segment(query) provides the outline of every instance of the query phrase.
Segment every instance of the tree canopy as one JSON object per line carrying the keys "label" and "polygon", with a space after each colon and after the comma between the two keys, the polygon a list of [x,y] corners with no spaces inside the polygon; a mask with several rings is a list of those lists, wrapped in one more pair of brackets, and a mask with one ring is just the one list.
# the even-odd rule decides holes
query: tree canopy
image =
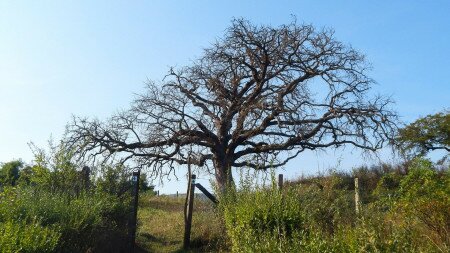
{"label": "tree canopy", "polygon": [[315,150],[348,144],[362,149],[376,151],[392,137],[396,127],[397,115],[390,108],[391,101],[387,97],[370,95],[370,89],[374,82],[367,74],[370,67],[363,55],[351,47],[335,39],[332,29],[317,29],[312,26],[295,22],[277,27],[255,25],[245,20],[238,19],[233,21],[224,36],[203,51],[203,55],[189,65],[181,68],[172,68],[161,83],[148,81],[145,93],[138,96],[132,103],[130,109],[116,114],[106,121],[77,117],[68,126],[66,141],[85,159],[118,159],[122,162],[133,160],[135,164],[150,168],[152,173],[161,175],[172,171],[174,164],[194,164],[205,168],[214,173],[219,187],[223,189],[232,179],[232,168],[247,167],[261,170],[282,166],[305,150]]}
{"label": "tree canopy", "polygon": [[450,153],[450,112],[446,111],[447,112],[441,112],[420,118],[400,129],[399,128],[399,133],[396,139],[399,146],[402,152],[412,155],[424,155],[433,150],[444,150]]}

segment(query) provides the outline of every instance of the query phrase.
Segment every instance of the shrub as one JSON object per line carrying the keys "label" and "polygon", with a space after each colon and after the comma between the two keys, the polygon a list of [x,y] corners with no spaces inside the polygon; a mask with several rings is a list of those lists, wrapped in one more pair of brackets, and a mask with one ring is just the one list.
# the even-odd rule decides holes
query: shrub
{"label": "shrub", "polygon": [[228,236],[231,242],[233,252],[449,252],[450,212],[450,171],[436,171],[428,160],[418,159],[411,163],[407,172],[399,169],[384,169],[379,173],[361,170],[357,173],[371,182],[363,190],[366,197],[360,215],[356,215],[354,208],[354,189],[347,187],[348,175],[335,173],[326,176],[304,179],[296,184],[287,184],[283,192],[279,191],[275,184],[273,174],[271,187],[265,187],[264,184],[252,185],[253,177],[244,177],[241,181],[236,190],[231,190],[219,199]]}
{"label": "shrub", "polygon": [[436,245],[436,247],[449,250],[450,248],[450,174],[448,170],[440,174],[434,170],[430,161],[420,158],[416,158],[412,163],[409,173],[400,181],[399,197],[395,207],[395,211],[406,217],[415,223],[415,228],[418,232]]}
{"label": "shrub", "polygon": [[291,239],[297,235],[295,231],[302,231],[304,224],[304,219],[300,211],[294,194],[284,194],[276,189],[276,185],[272,179],[272,186],[268,188],[264,187],[264,184],[253,187],[250,184],[249,174],[245,176],[248,178],[241,177],[240,191],[230,190],[225,196],[221,196],[220,200],[221,210],[223,211],[226,229],[232,245],[233,252],[288,252]]}
{"label": "shrub", "polygon": [[[14,183],[9,183],[0,188],[0,221],[4,237],[2,250],[8,248],[7,252],[44,252],[48,251],[57,252],[84,252],[88,251],[101,252],[124,252],[128,242],[128,224],[131,219],[131,195],[125,194],[130,185],[130,181],[126,179],[126,174],[119,178],[106,179],[100,178],[99,182],[107,182],[97,185],[88,183],[76,168],[81,166],[74,164],[72,152],[61,142],[58,146],[50,145],[50,155],[41,149],[35,149],[36,163],[19,171],[9,169],[23,166],[21,162],[5,164],[7,173],[0,173],[0,181],[5,178],[10,181],[11,177],[2,175],[14,175]],[[104,189],[110,182],[113,187],[126,184],[127,188],[118,196],[114,189]],[[39,248],[30,248],[27,243],[34,244]],[[35,231],[35,237],[31,235],[29,231]],[[48,245],[40,242],[48,240]]]}
{"label": "shrub", "polygon": [[[75,198],[70,195],[62,193],[53,193],[35,189],[28,187],[10,188],[1,193],[0,200],[0,222],[23,222],[23,226],[17,229],[26,229],[37,221],[42,228],[56,228],[59,233],[59,240],[56,248],[62,252],[84,252],[91,248],[97,252],[118,252],[126,241],[127,233],[127,221],[129,220],[130,210],[128,199],[120,199],[106,194],[83,192],[79,197]],[[114,246],[111,250],[106,251],[105,246],[109,247]]]}
{"label": "shrub", "polygon": [[293,186],[292,194],[295,194],[299,206],[306,219],[308,226],[315,229],[323,232],[332,235],[339,225],[352,225],[355,221],[355,215],[353,197],[354,196],[353,191],[348,190],[342,188],[343,182],[346,179],[336,175],[329,176],[315,179],[316,184],[305,185],[301,184]]}
{"label": "shrub", "polygon": [[0,222],[0,252],[5,253],[16,252],[31,253],[40,252],[44,253],[49,252],[55,252],[61,235],[57,227],[51,228],[47,227],[43,227],[40,223],[35,220],[28,224],[22,221],[16,221],[11,220],[4,222]]}
{"label": "shrub", "polygon": [[3,164],[0,168],[0,186],[12,186],[16,185],[17,181],[19,178],[19,169],[23,166],[23,162],[19,160],[15,161],[13,161]]}

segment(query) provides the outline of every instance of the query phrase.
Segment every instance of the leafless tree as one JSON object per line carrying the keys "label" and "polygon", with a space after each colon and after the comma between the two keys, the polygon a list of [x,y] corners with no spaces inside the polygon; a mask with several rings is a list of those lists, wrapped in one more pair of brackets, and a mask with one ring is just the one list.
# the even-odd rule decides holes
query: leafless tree
{"label": "leafless tree", "polygon": [[312,25],[301,25],[296,22],[278,27],[256,26],[245,20],[233,20],[224,36],[204,51],[200,58],[184,68],[172,69],[160,84],[148,81],[146,92],[134,100],[129,110],[118,113],[105,122],[76,117],[68,126],[67,141],[76,147],[81,157],[100,157],[103,161],[119,154],[122,161],[132,160],[137,164],[151,168],[152,173],[162,174],[172,169],[174,163],[183,165],[189,162],[213,170],[219,189],[224,190],[232,180],[232,167],[245,167],[261,170],[282,166],[305,150],[315,150],[349,144],[362,149],[374,151],[382,147],[395,131],[397,116],[390,108],[391,101],[387,98],[371,95],[369,91],[374,81],[366,75],[369,68],[364,56],[351,47],[336,40],[331,29],[316,30]]}

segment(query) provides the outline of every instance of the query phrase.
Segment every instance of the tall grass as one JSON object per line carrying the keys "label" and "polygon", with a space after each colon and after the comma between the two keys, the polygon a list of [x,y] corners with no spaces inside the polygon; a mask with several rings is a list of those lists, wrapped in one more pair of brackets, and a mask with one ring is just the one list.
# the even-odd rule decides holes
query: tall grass
{"label": "tall grass", "polygon": [[448,252],[450,248],[449,240],[450,222],[450,175],[448,171],[438,172],[428,161],[418,159],[410,164],[408,171],[404,172],[397,169],[388,169],[378,174],[369,170],[360,170],[353,172],[365,180],[362,211],[358,216],[354,209],[354,195],[353,182],[341,174],[333,173],[327,176],[304,179],[298,183],[288,185],[282,192],[277,188],[273,173],[270,183],[253,184],[253,175],[243,175],[236,190],[231,190],[221,197],[221,207],[228,236],[231,243],[233,252]]}
{"label": "tall grass", "polygon": [[0,223],[0,252],[4,253],[17,252],[22,252],[26,253],[37,252],[48,253],[56,251],[61,235],[57,228],[45,227],[41,225],[38,221],[34,220],[29,223],[27,223],[20,221],[9,220],[3,223]]}
{"label": "tall grass", "polygon": [[[95,178],[90,174],[82,174],[76,167],[82,167],[72,162],[72,153],[62,143],[57,146],[51,146],[50,155],[41,149],[36,155],[36,164],[24,167],[21,161],[7,163],[0,167],[0,171],[3,176],[0,184],[0,252],[127,252],[130,241],[129,233],[132,211],[130,188],[131,184],[129,171],[123,166],[93,168],[104,172]],[[150,190],[145,180],[140,180],[141,189]],[[15,177],[5,176],[11,174]]]}
{"label": "tall grass", "polygon": [[[84,252],[91,250],[106,252],[119,249],[126,242],[127,228],[126,223],[130,213],[129,206],[126,202],[122,202],[113,196],[101,193],[85,192],[74,198],[70,195],[62,193],[52,193],[27,187],[5,189],[0,196],[0,225],[4,228],[1,232],[3,238],[0,244],[0,248],[4,249],[6,245],[15,245],[19,247],[34,245],[36,240],[47,244],[49,251],[68,252]],[[28,233],[33,230],[36,236],[29,239]],[[46,251],[37,248],[34,252]],[[8,237],[8,234],[15,234],[15,236]],[[12,225],[15,230],[9,230]],[[42,237],[47,239],[38,239]]]}

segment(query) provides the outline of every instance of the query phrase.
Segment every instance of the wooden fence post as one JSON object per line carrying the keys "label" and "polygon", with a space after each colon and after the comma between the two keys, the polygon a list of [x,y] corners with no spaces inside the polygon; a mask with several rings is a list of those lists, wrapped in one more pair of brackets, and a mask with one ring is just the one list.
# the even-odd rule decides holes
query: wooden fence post
{"label": "wooden fence post", "polygon": [[218,201],[215,196],[206,190],[206,188],[205,188],[199,183],[195,184],[195,186],[208,198],[215,204],[218,204]]}
{"label": "wooden fence post", "polygon": [[196,179],[196,175],[192,174],[191,179],[189,181],[190,186],[188,194],[188,203],[186,219],[185,226],[184,240],[183,245],[184,249],[185,249],[189,248],[190,244],[190,237],[192,222],[192,218],[194,199],[195,183]]}
{"label": "wooden fence post", "polygon": [[355,210],[356,214],[359,214],[361,209],[360,202],[359,187],[359,183],[358,178],[356,178],[354,179],[355,189]]}
{"label": "wooden fence post", "polygon": [[283,174],[279,174],[278,179],[278,186],[280,191],[282,191],[283,187]]}
{"label": "wooden fence post", "polygon": [[132,192],[134,199],[133,204],[133,215],[130,224],[130,233],[131,231],[130,240],[130,252],[135,252],[135,242],[137,226],[137,214],[138,206],[139,188],[140,170],[132,173],[132,184],[133,182]]}

